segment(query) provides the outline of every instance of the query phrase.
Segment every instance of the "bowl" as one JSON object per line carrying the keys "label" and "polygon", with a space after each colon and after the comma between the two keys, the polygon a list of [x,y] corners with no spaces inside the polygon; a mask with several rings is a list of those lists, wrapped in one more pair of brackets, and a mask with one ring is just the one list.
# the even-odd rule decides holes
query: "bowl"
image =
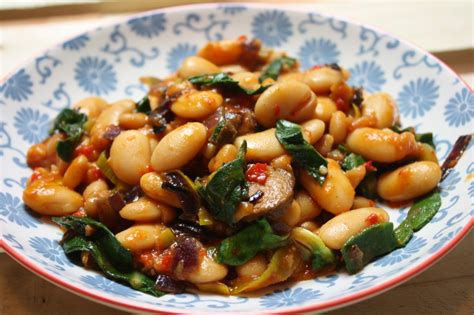
{"label": "bowl", "polygon": [[[376,260],[354,276],[342,271],[311,280],[277,286],[257,295],[241,297],[226,297],[201,293],[169,294],[159,298],[144,294],[112,281],[99,274],[74,265],[67,259],[58,243],[63,233],[48,220],[26,210],[21,200],[22,190],[31,172],[25,163],[25,154],[29,146],[45,138],[51,121],[59,111],[86,96],[98,95],[110,101],[125,98],[140,99],[147,90],[137,79],[143,75],[164,76],[174,71],[185,57],[196,53],[199,47],[208,41],[241,36],[260,38],[265,46],[285,51],[300,59],[303,69],[317,64],[338,63],[351,71],[351,85],[363,86],[368,92],[385,91],[393,95],[399,106],[403,126],[415,126],[420,132],[434,131],[438,158],[443,161],[459,135],[472,132],[474,121],[474,96],[470,88],[451,70],[430,54],[406,42],[367,26],[306,10],[292,9],[267,5],[207,4],[203,5],[178,7],[148,12],[130,17],[117,24],[101,27],[72,38],[41,54],[4,79],[0,86],[0,159],[3,173],[0,184],[0,203],[1,245],[5,251],[21,264],[51,282],[72,292],[103,303],[131,311],[171,313],[182,312],[266,312],[271,313],[325,310],[361,300],[390,289],[429,267],[457,244],[472,226],[474,187],[472,176],[474,169],[472,142],[465,154],[448,177],[441,183],[442,207],[430,223],[415,235],[408,245]],[[407,215],[408,207],[389,210],[390,220],[397,224]]]}

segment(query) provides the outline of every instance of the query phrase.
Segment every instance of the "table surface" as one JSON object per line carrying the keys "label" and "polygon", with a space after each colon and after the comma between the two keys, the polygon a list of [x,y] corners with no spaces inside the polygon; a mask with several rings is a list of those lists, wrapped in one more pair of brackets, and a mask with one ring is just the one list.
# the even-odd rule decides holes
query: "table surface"
{"label": "table surface", "polygon": [[[371,24],[377,24],[383,29],[400,35],[435,53],[464,78],[470,86],[474,86],[474,62],[472,14],[472,1],[436,1],[420,10],[427,1],[415,1],[402,5],[392,1],[381,3],[370,1],[365,1],[372,3],[370,13],[354,3],[344,4],[321,3],[312,6],[321,11],[332,12]],[[439,262],[420,275],[393,289],[378,296],[351,306],[333,311],[327,314],[474,314],[474,233],[470,232],[462,242]],[[0,315],[47,314],[83,314],[85,310],[89,315],[129,314],[87,300],[59,288],[28,271],[4,254],[0,254]],[[31,56],[66,38],[98,25],[116,19],[118,15],[87,14],[79,16],[0,22],[0,78]],[[432,31],[427,20],[437,21],[437,32]],[[30,44],[34,39],[35,49],[31,51]],[[396,16],[406,16],[398,20]],[[447,17],[444,12],[451,12]]]}

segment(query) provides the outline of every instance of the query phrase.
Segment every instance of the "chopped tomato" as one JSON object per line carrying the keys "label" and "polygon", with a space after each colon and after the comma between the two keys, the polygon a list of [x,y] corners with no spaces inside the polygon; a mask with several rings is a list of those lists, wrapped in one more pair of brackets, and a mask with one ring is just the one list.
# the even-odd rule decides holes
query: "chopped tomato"
{"label": "chopped tomato", "polygon": [[377,214],[373,213],[371,213],[365,220],[368,224],[369,225],[373,225],[379,223],[379,218]]}
{"label": "chopped tomato", "polygon": [[267,178],[267,174],[268,168],[267,164],[261,163],[257,163],[253,165],[247,170],[246,175],[247,181],[252,182],[259,183],[257,184],[264,185],[266,182]]}
{"label": "chopped tomato", "polygon": [[90,161],[94,159],[92,159],[94,151],[94,147],[91,145],[82,145],[78,147],[77,147],[75,151],[75,155],[77,156],[83,154],[81,155],[85,155],[88,159]]}
{"label": "chopped tomato", "polygon": [[168,250],[163,253],[161,257],[160,262],[155,268],[158,272],[168,273],[171,272],[174,256],[172,252]]}
{"label": "chopped tomato", "polygon": [[363,164],[367,171],[377,171],[377,168],[371,164],[374,162],[371,160],[369,161],[368,161]]}

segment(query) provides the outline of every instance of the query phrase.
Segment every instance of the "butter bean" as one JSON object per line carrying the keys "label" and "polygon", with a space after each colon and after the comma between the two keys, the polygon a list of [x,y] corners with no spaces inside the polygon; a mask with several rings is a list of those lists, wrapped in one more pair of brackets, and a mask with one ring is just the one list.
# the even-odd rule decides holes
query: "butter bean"
{"label": "butter bean", "polygon": [[306,191],[302,190],[297,193],[295,197],[296,202],[300,205],[300,217],[299,222],[301,222],[314,219],[316,217],[321,213],[321,209],[319,206]]}
{"label": "butter bean", "polygon": [[162,176],[154,172],[150,172],[143,175],[140,180],[140,186],[146,195],[151,198],[165,204],[176,208],[180,208],[180,204],[178,198],[174,193],[169,191],[162,188],[163,180]]}
{"label": "butter bean", "polygon": [[179,77],[184,79],[189,77],[202,75],[206,74],[210,74],[219,73],[220,69],[216,65],[209,61],[203,58],[195,56],[192,56],[185,59],[176,73]]}
{"label": "butter bean", "polygon": [[329,134],[333,136],[334,142],[336,144],[340,144],[340,143],[344,142],[345,139],[347,134],[347,118],[345,114],[341,111],[337,111],[331,115],[331,118],[329,124]]}
{"label": "butter bean", "polygon": [[185,280],[195,284],[207,283],[212,282],[219,281],[226,277],[228,272],[228,268],[224,265],[216,262],[211,258],[206,255],[204,255],[197,269],[191,272],[184,275]]}
{"label": "butter bean", "polygon": [[73,108],[80,110],[78,111],[87,115],[89,119],[94,119],[99,116],[100,113],[108,106],[107,102],[103,99],[99,97],[88,97],[81,100],[77,103],[73,105]]}
{"label": "butter bean", "polygon": [[338,250],[342,248],[345,242],[350,238],[376,222],[379,223],[389,221],[389,216],[385,210],[378,208],[360,208],[343,213],[333,218],[322,225],[318,232],[319,235],[325,244],[330,248]]}
{"label": "butter bean", "polygon": [[345,172],[345,174],[349,180],[352,186],[355,189],[364,178],[366,174],[366,169],[364,165],[359,166]]}
{"label": "butter bean", "polygon": [[392,126],[397,122],[398,118],[398,109],[396,104],[393,98],[387,93],[379,92],[380,93],[375,93],[367,97],[364,101],[362,105],[362,112],[364,116],[368,116],[373,115],[376,117],[376,123],[375,127],[380,128],[388,128]]}
{"label": "butter bean", "polygon": [[245,139],[247,142],[247,149],[246,158],[247,160],[267,162],[286,153],[286,152],[276,137],[275,133],[276,129],[272,128],[263,131],[238,137],[237,137],[233,144],[239,149]]}
{"label": "butter bean", "polygon": [[313,117],[321,120],[326,123],[329,123],[333,113],[337,112],[338,110],[336,103],[330,98],[328,97],[318,96],[317,101],[317,103]]}
{"label": "butter bean", "polygon": [[346,140],[347,147],[353,152],[361,155],[367,159],[378,162],[389,163],[395,162],[415,153],[417,149],[416,141],[412,133],[406,132],[399,134],[387,129],[359,128],[349,134]]}
{"label": "butter bean", "polygon": [[160,224],[139,224],[131,227],[115,235],[120,244],[133,252],[136,252],[157,247],[161,233],[165,230],[166,227]]}
{"label": "butter bean", "polygon": [[169,206],[163,204],[155,201],[146,197],[140,197],[137,201],[130,203],[126,205],[121,209],[119,213],[121,217],[128,220],[137,221],[151,221],[162,220],[163,212],[171,210]]}
{"label": "butter bean", "polygon": [[86,174],[89,167],[89,163],[87,158],[83,155],[79,155],[73,160],[69,166],[64,174],[63,178],[63,182],[64,186],[69,187],[67,188],[73,189],[80,184]]}
{"label": "butter bean", "polygon": [[122,100],[114,103],[105,108],[100,114],[97,118],[91,130],[91,136],[94,136],[96,133],[101,132],[109,125],[119,125],[119,118],[122,113],[129,113],[133,111],[136,106],[134,100]]}
{"label": "butter bean", "polygon": [[98,214],[98,208],[97,201],[102,192],[107,191],[108,187],[107,183],[104,180],[100,179],[89,184],[85,189],[83,193],[84,203],[84,208],[88,216],[95,218],[97,218]]}
{"label": "butter bean", "polygon": [[78,210],[83,206],[83,199],[80,194],[56,182],[46,182],[38,179],[26,187],[26,188],[23,192],[23,202],[34,211],[42,215],[61,216],[72,214]]}
{"label": "butter bean", "polygon": [[209,170],[211,173],[215,171],[219,168],[225,163],[229,162],[235,159],[236,159],[238,151],[236,147],[234,145],[230,144],[226,144],[219,150],[215,157],[211,159],[208,165]]}
{"label": "butter bean", "polygon": [[266,270],[268,263],[264,256],[262,255],[257,255],[247,262],[242,265],[236,267],[236,271],[239,277],[247,277],[252,278],[257,277],[263,273]]}
{"label": "butter bean", "polygon": [[222,104],[223,100],[222,96],[220,94],[210,91],[196,91],[184,94],[177,99],[171,106],[171,110],[178,116],[189,119],[203,119],[211,114]]}
{"label": "butter bean", "polygon": [[324,209],[334,214],[338,214],[349,210],[352,206],[355,194],[355,191],[350,182],[341,169],[338,163],[332,159],[328,159],[328,174],[322,186],[312,177],[305,172],[301,172],[300,180],[303,186],[313,199]]}
{"label": "butter bean", "polygon": [[323,135],[325,130],[325,126],[324,122],[318,119],[312,119],[305,122],[301,125],[303,128],[303,132],[307,133],[307,138],[306,140],[311,144],[315,144]]}
{"label": "butter bean", "polygon": [[203,124],[196,122],[187,123],[175,129],[166,135],[157,145],[152,155],[151,162],[152,167],[157,171],[167,171],[180,168],[192,160],[201,150],[207,140],[207,129]]}
{"label": "butter bean", "polygon": [[377,182],[377,193],[384,199],[391,201],[404,201],[413,199],[422,195],[434,189],[440,181],[441,175],[441,169],[437,163],[429,161],[419,161],[400,167],[393,171],[387,172],[380,176]]}
{"label": "butter bean", "polygon": [[342,72],[333,69],[328,67],[321,67],[323,68],[314,69],[306,71],[303,80],[303,82],[307,84],[315,94],[322,94],[329,93],[332,85],[342,82],[344,80]]}
{"label": "butter bean", "polygon": [[240,86],[246,89],[250,90],[254,90],[260,87],[258,76],[256,73],[250,72],[244,71],[246,72],[242,72],[236,73],[231,76],[234,80],[238,81]]}
{"label": "butter bean", "polygon": [[317,101],[316,96],[306,84],[296,81],[285,81],[276,83],[263,92],[258,99],[255,106],[255,115],[258,122],[265,127],[269,128],[275,126],[277,119],[284,119],[296,122],[301,122],[312,118]]}

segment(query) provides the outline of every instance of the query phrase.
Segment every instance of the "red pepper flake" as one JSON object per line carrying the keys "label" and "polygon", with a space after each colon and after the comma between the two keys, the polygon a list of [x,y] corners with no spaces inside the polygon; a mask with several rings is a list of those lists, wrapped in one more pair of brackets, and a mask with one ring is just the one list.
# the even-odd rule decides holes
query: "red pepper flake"
{"label": "red pepper flake", "polygon": [[274,113],[276,117],[278,117],[281,111],[281,109],[280,105],[276,104],[274,109]]}
{"label": "red pepper flake", "polygon": [[75,155],[77,156],[81,155],[85,155],[88,159],[90,161],[92,160],[94,151],[94,147],[91,145],[81,145],[75,149]]}
{"label": "red pepper flake", "polygon": [[93,181],[100,179],[104,177],[103,174],[99,168],[95,166],[91,170],[92,178],[95,180]]}
{"label": "red pepper flake", "polygon": [[324,66],[321,65],[315,65],[311,67],[311,70],[315,70],[320,69]]}
{"label": "red pepper flake", "polygon": [[369,226],[372,225],[379,223],[379,218],[377,214],[373,213],[371,213],[365,220],[366,222]]}
{"label": "red pepper flake", "polygon": [[32,183],[37,180],[42,178],[42,176],[40,172],[35,171],[31,176],[30,181],[30,183]]}
{"label": "red pepper flake", "polygon": [[72,216],[82,218],[82,217],[86,217],[87,215],[84,208],[81,207],[81,208],[72,214]]}
{"label": "red pepper flake", "polygon": [[253,165],[247,170],[246,175],[247,181],[252,182],[259,183],[257,184],[264,185],[266,182],[267,178],[267,174],[268,168],[267,164],[261,163],[257,163]]}
{"label": "red pepper flake", "polygon": [[377,171],[377,169],[372,163],[374,162],[371,160],[369,161],[368,161],[363,164],[367,171]]}

